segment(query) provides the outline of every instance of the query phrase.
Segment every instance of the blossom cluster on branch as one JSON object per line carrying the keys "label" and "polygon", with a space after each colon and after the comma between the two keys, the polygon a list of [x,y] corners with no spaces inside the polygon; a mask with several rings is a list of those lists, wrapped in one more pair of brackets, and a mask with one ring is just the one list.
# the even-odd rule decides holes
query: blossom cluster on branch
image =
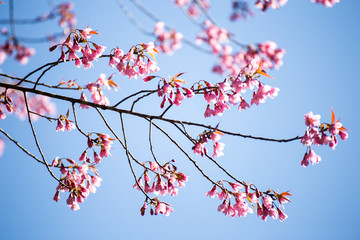
{"label": "blossom cluster on branch", "polygon": [[[18,20],[10,19],[8,23],[19,24],[30,24],[40,22],[44,22],[52,19],[58,17],[59,19],[58,25],[62,28],[62,32],[59,34],[48,34],[43,40],[52,43],[56,42],[59,37],[62,37],[70,33],[73,29],[76,23],[75,13],[72,11],[73,7],[73,3],[63,3],[58,5],[57,5],[49,12],[44,13],[40,16],[33,19],[22,19]],[[27,38],[23,39],[17,37],[13,31],[13,27],[9,29],[5,27],[1,29],[1,34],[7,38],[4,43],[5,44],[0,44],[0,65],[4,63],[7,57],[13,56],[20,64],[24,65],[28,63],[30,57],[35,54],[35,49],[28,47],[22,42],[26,41],[33,42],[42,41],[43,39],[31,39]]]}
{"label": "blossom cluster on branch", "polygon": [[321,161],[321,157],[314,152],[311,148],[311,145],[329,145],[329,147],[335,150],[336,145],[337,147],[338,141],[337,136],[340,136],[341,140],[346,140],[348,137],[347,129],[342,125],[339,120],[335,121],[335,116],[333,108],[331,112],[332,119],[331,123],[320,123],[320,115],[314,115],[311,111],[304,116],[307,129],[304,135],[301,140],[302,144],[307,146],[307,150],[301,162],[302,167],[307,167],[310,162],[314,165]]}

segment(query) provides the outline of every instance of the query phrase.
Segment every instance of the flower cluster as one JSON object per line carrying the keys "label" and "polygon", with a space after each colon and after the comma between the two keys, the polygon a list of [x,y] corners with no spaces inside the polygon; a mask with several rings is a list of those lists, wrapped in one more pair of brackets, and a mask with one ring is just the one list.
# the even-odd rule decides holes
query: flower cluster
{"label": "flower cluster", "polygon": [[255,7],[261,9],[264,13],[268,8],[277,9],[282,6],[286,4],[288,0],[257,0],[255,4]]}
{"label": "flower cluster", "polygon": [[[70,88],[74,88],[80,91],[82,91],[81,93],[80,100],[87,101],[87,98],[84,92],[85,88],[86,89],[90,92],[93,103],[104,105],[108,105],[110,103],[109,102],[108,98],[104,95],[102,87],[103,88],[107,88],[108,90],[113,89],[117,92],[118,85],[113,81],[112,80],[113,74],[108,77],[106,77],[104,73],[100,74],[98,79],[94,82],[90,82],[84,86],[80,86],[75,80],[68,80],[67,82],[61,81],[58,86],[65,85],[66,85]],[[89,108],[89,106],[84,104],[80,104],[80,108],[87,109]]]}
{"label": "flower cluster", "polygon": [[[70,159],[66,159],[69,164],[71,165],[65,166],[61,158],[56,157],[53,161],[51,167],[60,167],[60,169],[62,176],[60,179],[61,183],[56,187],[56,192],[53,198],[57,203],[60,199],[60,192],[70,192],[66,201],[68,206],[73,210],[79,210],[80,208],[79,203],[82,203],[88,197],[90,193],[96,193],[96,187],[100,187],[100,184],[102,180],[98,175],[96,167],[92,165],[84,163],[81,165],[76,164],[74,160]],[[90,174],[89,171],[90,169],[94,175]]]}
{"label": "flower cluster", "polygon": [[[249,89],[253,91],[251,102],[251,105],[255,104],[264,103],[268,97],[273,98],[278,95],[279,89],[272,87],[261,82],[257,79],[262,75],[272,78],[262,69],[262,61],[258,62],[255,58],[253,61],[241,70],[237,77],[232,77],[226,78],[223,82],[212,84],[206,81],[202,81],[196,83],[190,88],[185,88],[181,86],[181,83],[187,83],[179,78],[183,73],[178,73],[168,81],[164,78],[160,78],[158,85],[158,96],[163,98],[160,107],[163,108],[168,101],[170,105],[180,105],[185,97],[190,98],[194,97],[195,94],[203,94],[204,98],[207,102],[207,106],[204,115],[205,117],[216,116],[221,116],[225,110],[230,108],[230,105],[235,105],[239,104],[238,109],[241,111],[251,106],[245,101],[242,95]],[[159,77],[150,75],[143,78],[145,83]]]}
{"label": "flower cluster", "polygon": [[34,55],[35,53],[35,49],[31,48],[29,48],[15,41],[10,38],[2,45],[0,45],[0,66],[5,61],[7,57],[12,55],[13,53],[15,58],[20,64],[24,65],[28,63],[30,57]]}
{"label": "flower cluster", "polygon": [[281,48],[278,48],[276,43],[272,41],[266,41],[266,42],[258,44],[255,46],[251,45],[247,46],[247,48],[233,54],[232,53],[232,47],[225,45],[222,50],[220,56],[221,63],[213,67],[213,72],[220,74],[224,74],[224,72],[228,72],[232,75],[237,75],[240,70],[244,67],[249,64],[253,61],[260,61],[261,58],[263,62],[263,69],[268,69],[279,68],[283,63],[282,59],[285,53],[285,50]]}
{"label": "flower cluster", "polygon": [[[124,75],[128,76],[129,79],[133,77],[136,79],[140,76],[146,75],[147,74],[156,72],[161,69],[157,65],[155,60],[154,53],[158,53],[153,42],[149,42],[148,44],[142,43],[143,44],[138,44],[134,46],[129,50],[126,55],[120,48],[116,48],[112,50],[110,56],[109,65],[113,68],[117,68],[119,72],[120,72]],[[150,55],[153,59],[152,61],[146,54],[146,53]]]}
{"label": "flower cluster", "polygon": [[[83,164],[77,164],[75,160],[66,158],[64,159],[58,157],[53,160],[51,167],[59,167],[62,175],[60,182],[56,189],[56,192],[53,199],[57,202],[60,200],[60,192],[69,192],[67,200],[67,204],[72,210],[76,210],[80,209],[79,204],[83,202],[88,197],[90,193],[96,193],[96,187],[99,187],[102,180],[98,174],[98,171],[96,165],[100,163],[102,158],[110,155],[110,151],[113,139],[110,138],[109,135],[99,133],[95,133],[96,138],[92,139],[91,137],[91,133],[88,134],[87,149],[80,155],[79,160]],[[94,160],[87,156],[87,150],[92,149],[94,153]],[[99,154],[94,149],[97,145],[101,150]],[[66,166],[63,164],[65,159],[70,165]],[[90,175],[89,169],[92,173]]]}
{"label": "flower cluster", "polygon": [[168,54],[172,54],[174,50],[178,50],[181,46],[181,42],[183,38],[183,34],[179,32],[175,32],[175,30],[167,31],[165,31],[165,23],[163,22],[157,22],[155,26],[154,34],[157,38],[155,42],[157,48],[163,52]]}
{"label": "flower cluster", "polygon": [[[201,13],[201,12],[195,0],[172,0],[174,1],[176,6],[183,8],[186,8],[188,13],[191,17],[199,17]],[[201,7],[207,10],[208,9],[210,8],[210,2],[207,0],[198,0],[198,5],[199,3]]]}
{"label": "flower cluster", "polygon": [[[69,109],[67,113],[65,116],[61,114],[59,116],[57,120],[57,125],[56,130],[57,132],[66,130],[68,131],[72,131],[70,130],[75,129],[75,124],[74,126],[73,121],[69,120],[68,121],[69,113]],[[65,124],[62,123],[65,122]]]}
{"label": "flower cluster", "polygon": [[241,1],[233,0],[232,5],[232,13],[229,20],[234,21],[241,19],[246,19],[248,15],[254,17],[255,15],[249,8],[248,3],[245,1]]}
{"label": "flower cluster", "polygon": [[307,146],[307,150],[300,164],[305,167],[309,165],[310,161],[313,165],[321,161],[321,157],[312,150],[310,146],[313,145],[328,145],[334,150],[338,142],[337,137],[338,134],[342,140],[346,140],[348,138],[347,129],[343,127],[339,120],[335,121],[335,115],[332,109],[331,115],[332,115],[332,123],[324,123],[320,124],[320,115],[314,115],[311,111],[304,116],[307,129],[304,135],[301,140],[302,144]]}
{"label": "flower cluster", "polygon": [[[282,207],[283,209],[283,204],[289,201],[288,196],[292,195],[287,192],[280,193],[280,194],[274,191],[260,192],[255,188],[251,188],[252,185],[249,186],[244,183],[240,183],[236,182],[235,183],[227,182],[231,187],[231,191],[225,188],[222,181],[219,181],[219,187],[221,184],[221,189],[222,189],[220,193],[217,192],[217,184],[209,191],[205,195],[212,198],[218,197],[218,199],[223,202],[217,208],[218,211],[230,216],[233,218],[237,215],[239,217],[246,217],[248,213],[253,213],[251,206],[255,209],[255,203],[256,205],[257,215],[266,221],[268,216],[273,217],[271,218],[275,219],[279,218],[281,222],[285,220],[288,216],[279,208]],[[234,196],[235,202],[232,206],[231,202],[231,198]],[[245,186],[244,192],[240,191],[243,187]],[[247,200],[251,205],[250,207],[246,200]],[[251,189],[254,192],[250,192]]]}
{"label": "flower cluster", "polygon": [[[183,100],[185,96],[188,98],[192,98],[194,97],[194,93],[193,89],[186,88],[181,86],[181,83],[186,83],[186,82],[178,78],[179,77],[184,73],[178,73],[172,78],[168,82],[165,78],[161,78],[158,83],[158,91],[157,89],[158,96],[163,98],[163,99],[160,106],[162,108],[164,107],[167,101],[168,101],[170,105],[176,104],[175,105],[179,106]],[[150,81],[155,78],[157,78],[157,76],[147,76],[143,78],[144,82],[146,82]]]}
{"label": "flower cluster", "polygon": [[[145,163],[143,163],[144,169],[143,173],[136,182],[133,187],[139,191],[141,190],[148,194],[162,195],[163,196],[167,194],[174,196],[178,194],[178,188],[185,186],[185,182],[188,181],[188,176],[181,172],[177,171],[177,167],[172,163],[176,160],[172,160],[166,163],[162,167],[156,162],[147,162],[149,166]],[[141,209],[141,214],[144,215],[148,204],[155,207],[155,215],[160,213],[168,216],[173,210],[169,205],[163,202],[160,202],[157,198],[153,199],[146,198],[144,205]],[[150,177],[148,173],[153,173],[155,176],[152,182]],[[154,211],[151,207],[150,213],[153,215]]]}
{"label": "flower cluster", "polygon": [[[206,87],[200,90],[204,93],[204,97],[208,104],[204,115],[205,117],[216,116],[221,116],[225,110],[230,108],[230,104],[235,105],[239,104],[238,109],[241,111],[251,106],[245,101],[242,95],[249,89],[253,91],[251,102],[251,105],[255,104],[264,103],[268,97],[273,98],[278,95],[279,89],[265,84],[259,81],[258,78],[262,75],[270,77],[262,68],[262,61],[258,62],[255,58],[253,61],[241,70],[237,77],[232,77],[227,78],[222,82],[216,84],[212,84],[205,81],[204,80]],[[211,104],[213,104],[213,108],[211,108]]]}
{"label": "flower cluster", "polygon": [[203,42],[207,43],[212,49],[212,53],[214,54],[218,54],[223,51],[223,45],[228,39],[230,34],[228,32],[225,28],[220,28],[216,25],[212,24],[210,20],[206,20],[205,19],[203,32],[202,32],[197,36],[196,41],[199,45]]}
{"label": "flower cluster", "polygon": [[[20,119],[24,119],[28,116],[27,112],[26,105],[23,93],[12,89],[2,90],[0,87],[0,119],[5,119],[6,116],[1,106],[5,106],[6,111],[10,113],[14,112]],[[28,99],[28,105],[30,110],[37,114],[31,114],[32,120],[36,120],[40,117],[38,116],[48,114],[53,115],[56,111],[56,107],[54,103],[50,102],[50,98],[40,95],[36,95],[34,96],[28,96],[27,101]]]}
{"label": "flower cluster", "polygon": [[213,143],[213,153],[212,157],[219,157],[224,155],[223,152],[225,145],[224,143],[220,143],[219,141],[222,134],[222,133],[216,130],[211,130],[213,131],[205,131],[201,134],[200,134],[193,147],[192,148],[195,154],[199,154],[202,156],[206,155],[208,151],[205,147],[206,142],[207,144],[208,139],[211,139]]}
{"label": "flower cluster", "polygon": [[166,216],[168,216],[174,211],[172,207],[170,207],[170,205],[164,202],[159,201],[157,198],[150,200],[150,203],[146,200],[140,210],[142,216],[144,216],[148,205],[151,204],[150,213],[152,215],[164,214]]}
{"label": "flower cluster", "polygon": [[[84,29],[78,29],[73,32],[72,31],[62,44],[58,44],[51,47],[50,50],[51,51],[55,50],[59,45],[61,49],[61,60],[65,62],[75,60],[75,66],[79,68],[83,65],[85,69],[91,68],[93,66],[92,62],[101,56],[105,50],[106,47],[102,46],[90,41],[89,40],[93,34],[98,34],[97,32],[92,30],[92,29],[88,27]],[[77,54],[78,52],[82,54],[81,58]]]}
{"label": "flower cluster", "polygon": [[[178,187],[182,187],[185,186],[185,182],[188,181],[188,176],[181,172],[177,172],[177,167],[172,163],[176,160],[172,160],[166,163],[162,166],[160,166],[155,162],[148,162],[150,167],[146,167],[146,165],[144,162],[144,171],[141,177],[137,181],[133,187],[138,190],[143,189],[147,193],[153,193],[157,195],[161,194],[163,196],[167,194],[173,196],[177,195],[178,191]],[[156,174],[151,185],[151,179],[149,175],[149,171]]]}
{"label": "flower cluster", "polygon": [[327,7],[331,7],[337,3],[341,2],[339,1],[341,0],[309,0],[312,2],[321,4]]}
{"label": "flower cluster", "polygon": [[67,33],[66,32],[73,29],[76,23],[76,20],[74,12],[70,11],[73,9],[74,5],[73,3],[61,3],[63,4],[59,4],[54,10],[56,12],[60,15],[59,23],[60,27],[64,28],[66,30],[63,32]]}

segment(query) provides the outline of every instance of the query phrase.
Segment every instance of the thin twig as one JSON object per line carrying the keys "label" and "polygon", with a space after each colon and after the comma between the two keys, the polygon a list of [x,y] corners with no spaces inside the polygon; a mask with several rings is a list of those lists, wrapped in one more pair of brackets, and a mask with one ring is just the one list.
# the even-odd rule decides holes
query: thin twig
{"label": "thin twig", "polygon": [[137,102],[146,97],[149,96],[155,92],[157,91],[153,91],[146,94],[144,94],[144,95],[139,97],[135,100],[134,100],[130,110],[132,112],[134,107]]}
{"label": "thin twig", "polygon": [[4,134],[7,138],[15,144],[23,151],[28,155],[33,158],[38,162],[44,164],[46,163],[42,161],[41,160],[31,153],[29,151],[19,144],[19,142],[14,139],[6,132],[2,129],[0,127],[0,132]]}
{"label": "thin twig", "polygon": [[51,169],[50,170],[49,164],[48,164],[42,151],[39,143],[37,137],[31,118],[30,111],[28,104],[26,93],[25,91],[24,93],[24,98],[26,109],[27,110],[29,123],[31,128],[34,139],[39,152],[43,161],[44,162],[47,169],[51,176],[55,179],[61,184],[70,189],[68,186],[67,186],[55,176]]}
{"label": "thin twig", "polygon": [[128,160],[129,166],[134,177],[136,183],[138,187],[146,197],[146,199],[150,199],[151,202],[152,200],[140,185],[138,182],[138,180],[133,168],[129,154],[129,150],[128,149],[126,136],[124,123],[122,115],[122,113],[120,113],[120,117],[122,130],[123,134],[125,149],[126,155]]}
{"label": "thin twig", "polygon": [[125,15],[136,28],[144,34],[147,35],[153,36],[153,33],[148,31],[140,24],[129,10],[123,3],[122,0],[117,0],[118,5]]}
{"label": "thin twig", "polygon": [[159,163],[153,150],[152,137],[152,121],[150,118],[149,125],[149,140],[150,150],[153,157],[153,158],[158,165],[158,166],[162,168],[163,170],[168,171],[168,170],[160,166],[163,166]]}
{"label": "thin twig", "polygon": [[[117,135],[116,133],[111,127],[108,123],[106,119],[99,109],[95,107],[100,116],[103,120],[103,121],[107,127],[119,142],[124,149],[125,151],[126,149],[125,144],[123,142]],[[139,165],[155,173],[155,172],[145,166],[139,161],[138,161],[132,153],[128,150],[128,152],[132,159]]]}
{"label": "thin twig", "polygon": [[159,114],[159,116],[161,119],[165,114],[173,105],[174,104],[170,104],[163,112],[160,116]]}
{"label": "thin twig", "polygon": [[75,103],[72,103],[73,114],[74,116],[75,125],[79,132],[82,133],[85,137],[89,137],[88,136],[85,132],[82,131],[78,124],[78,123],[75,107]]}
{"label": "thin twig", "polygon": [[135,93],[128,96],[121,100],[117,103],[112,107],[116,107],[125,101],[139,94],[147,92],[146,93],[152,92],[151,93],[157,92],[156,91],[158,90],[142,90],[140,91]]}
{"label": "thin twig", "polygon": [[[38,83],[37,85],[39,86],[43,86],[49,88],[59,89],[66,90],[79,90],[79,88],[62,87],[58,86],[50,85],[42,83]],[[0,76],[2,76],[10,79],[22,81],[28,83],[35,84],[35,82],[33,81],[18,77],[13,76],[6,74],[0,73]]]}

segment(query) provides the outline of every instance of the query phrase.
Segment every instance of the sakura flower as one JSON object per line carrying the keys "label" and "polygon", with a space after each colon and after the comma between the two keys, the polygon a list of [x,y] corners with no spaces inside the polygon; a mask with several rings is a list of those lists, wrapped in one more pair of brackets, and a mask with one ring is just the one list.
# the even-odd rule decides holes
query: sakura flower
{"label": "sakura flower", "polygon": [[57,121],[57,125],[56,130],[57,132],[62,131],[66,130],[65,129],[65,126],[59,118]]}
{"label": "sakura flower", "polygon": [[282,211],[278,208],[277,208],[279,219],[282,223],[288,216]]}
{"label": "sakura flower", "polygon": [[326,7],[331,7],[337,3],[341,2],[339,1],[341,0],[309,0],[312,2],[321,4],[325,6]]}
{"label": "sakura flower", "polygon": [[101,162],[101,158],[94,150],[94,162],[97,164]]}
{"label": "sakura flower", "polygon": [[70,120],[66,119],[65,120],[66,125],[65,123],[65,129],[68,131],[72,131],[70,130],[75,129],[75,126]]}
{"label": "sakura flower", "polygon": [[312,115],[314,114],[310,111],[309,113],[305,114],[304,119],[305,117],[305,124],[309,127],[319,126],[320,124],[320,117],[322,116],[318,115]]}
{"label": "sakura flower", "polygon": [[224,155],[223,150],[225,146],[225,144],[224,143],[216,142],[214,144],[214,152],[212,156],[215,157],[219,157]]}
{"label": "sakura flower", "polygon": [[206,194],[205,195],[211,198],[215,198],[213,197],[217,196],[216,185],[214,185],[214,186],[210,191],[206,192]]}
{"label": "sakura flower", "polygon": [[60,192],[58,191],[57,190],[53,198],[54,201],[59,202],[60,198]]}
{"label": "sakura flower", "polygon": [[321,161],[321,157],[315,153],[311,148],[310,150],[307,157],[309,157],[307,158],[311,161],[312,165],[313,165],[320,162]]}

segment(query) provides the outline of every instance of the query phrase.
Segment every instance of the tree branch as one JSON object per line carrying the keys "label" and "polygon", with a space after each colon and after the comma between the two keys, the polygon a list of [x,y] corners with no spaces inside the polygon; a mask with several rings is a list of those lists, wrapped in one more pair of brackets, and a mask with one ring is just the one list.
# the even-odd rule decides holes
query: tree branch
{"label": "tree branch", "polygon": [[90,102],[61,95],[51,93],[38,90],[10,84],[4,83],[0,83],[0,87],[18,90],[24,92],[30,92],[32,93],[50,97],[50,98],[62,100],[73,103],[77,103],[87,105],[91,107],[98,108],[105,110],[109,110],[115,112],[127,114],[143,118],[153,119],[157,119],[163,121],[171,123],[176,123],[194,126],[200,127],[212,130],[217,130],[225,134],[239,137],[265,141],[276,142],[282,143],[283,142],[289,142],[302,139],[298,136],[292,138],[286,139],[276,139],[270,138],[260,137],[238,133],[231,132],[207,125],[200,123],[178,120],[165,118],[158,116],[135,112],[129,110],[116,108],[112,106],[101,105]]}

